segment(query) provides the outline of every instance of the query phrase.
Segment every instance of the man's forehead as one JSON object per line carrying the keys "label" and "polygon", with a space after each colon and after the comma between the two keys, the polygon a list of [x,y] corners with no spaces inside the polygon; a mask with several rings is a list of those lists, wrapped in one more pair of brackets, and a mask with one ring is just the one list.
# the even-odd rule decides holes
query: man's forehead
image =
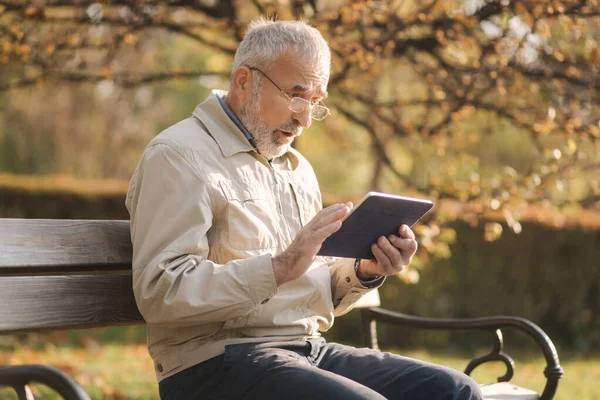
{"label": "man's forehead", "polygon": [[282,89],[290,91],[306,93],[313,92],[313,96],[327,97],[327,86],[330,72],[329,66],[322,63],[299,59],[295,56],[287,55],[280,58],[275,64],[272,69],[282,80],[281,85]]}
{"label": "man's forehead", "polygon": [[325,98],[328,97],[328,93],[326,89],[327,87],[327,83],[321,84],[318,83],[314,85],[297,84],[290,88],[289,90],[293,92],[308,93],[312,92],[313,96]]}

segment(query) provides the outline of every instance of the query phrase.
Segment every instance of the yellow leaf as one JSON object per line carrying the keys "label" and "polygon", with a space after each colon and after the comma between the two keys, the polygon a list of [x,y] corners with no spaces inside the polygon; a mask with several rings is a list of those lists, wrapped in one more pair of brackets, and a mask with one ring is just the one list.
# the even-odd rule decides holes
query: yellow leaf
{"label": "yellow leaf", "polygon": [[81,42],[81,36],[77,33],[70,35],[67,38],[67,43],[71,46],[78,46]]}
{"label": "yellow leaf", "polygon": [[21,44],[23,45],[19,46],[19,54],[24,55],[26,55],[30,53],[31,52],[31,48],[30,46],[26,44]]}
{"label": "yellow leaf", "polygon": [[28,5],[30,6],[27,6],[23,13],[24,17],[29,18],[39,18],[43,16],[44,10],[43,8],[32,5]]}
{"label": "yellow leaf", "polygon": [[124,42],[129,45],[134,45],[138,40],[137,36],[133,35],[135,34],[127,33],[124,37]]}
{"label": "yellow leaf", "polygon": [[568,141],[568,150],[569,154],[573,154],[576,152],[577,148],[577,146],[574,140],[570,139]]}
{"label": "yellow leaf", "polygon": [[502,234],[503,230],[502,225],[496,222],[485,223],[485,231],[484,236],[486,241],[491,242],[496,240],[500,238]]}

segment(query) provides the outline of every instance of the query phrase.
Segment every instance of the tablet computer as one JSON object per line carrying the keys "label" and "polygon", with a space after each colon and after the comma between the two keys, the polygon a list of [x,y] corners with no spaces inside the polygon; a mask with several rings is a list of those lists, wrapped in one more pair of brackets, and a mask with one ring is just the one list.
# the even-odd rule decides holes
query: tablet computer
{"label": "tablet computer", "polygon": [[398,229],[403,223],[411,227],[425,215],[433,206],[432,201],[369,191],[342,221],[342,227],[324,241],[318,255],[329,256],[368,259],[374,259],[371,247],[379,237],[394,234],[398,235]]}

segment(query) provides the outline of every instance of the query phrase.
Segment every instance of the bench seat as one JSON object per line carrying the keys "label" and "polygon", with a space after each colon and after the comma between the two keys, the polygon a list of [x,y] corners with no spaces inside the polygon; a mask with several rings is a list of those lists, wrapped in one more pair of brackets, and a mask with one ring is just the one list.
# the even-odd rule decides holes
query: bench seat
{"label": "bench seat", "polygon": [[514,385],[507,382],[501,382],[497,383],[480,385],[483,394],[486,400],[538,400],[539,398],[538,393],[531,390]]}

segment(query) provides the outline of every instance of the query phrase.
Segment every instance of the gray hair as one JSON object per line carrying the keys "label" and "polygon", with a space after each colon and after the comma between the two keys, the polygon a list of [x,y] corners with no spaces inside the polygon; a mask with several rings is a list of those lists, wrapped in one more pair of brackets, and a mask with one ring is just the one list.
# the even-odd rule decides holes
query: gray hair
{"label": "gray hair", "polygon": [[249,23],[246,34],[235,54],[232,73],[239,67],[244,65],[268,70],[273,63],[282,55],[287,52],[297,54],[306,59],[324,63],[329,67],[331,62],[331,56],[328,44],[317,29],[301,21],[276,21],[262,17]]}

